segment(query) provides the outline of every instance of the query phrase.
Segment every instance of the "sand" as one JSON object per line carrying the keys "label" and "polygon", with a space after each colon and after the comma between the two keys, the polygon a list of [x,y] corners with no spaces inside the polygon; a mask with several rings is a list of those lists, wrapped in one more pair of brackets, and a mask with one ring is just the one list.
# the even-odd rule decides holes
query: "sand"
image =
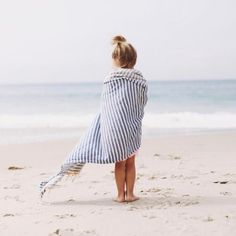
{"label": "sand", "polygon": [[183,135],[179,134],[143,138],[142,146],[136,159],[137,174],[136,193],[141,200],[130,203],[117,203],[112,200],[116,193],[116,189],[113,170],[115,165],[87,164],[82,171],[80,176],[72,182],[68,180],[63,182],[64,187],[55,190],[46,195],[42,202],[39,196],[38,186],[41,181],[55,173],[59,169],[67,154],[79,140],[74,138],[36,143],[0,145],[0,156],[1,160],[0,173],[0,236],[16,236],[39,235],[88,236],[92,235],[101,236],[117,236],[123,235],[127,236],[160,235],[176,236],[181,235],[236,235],[236,132],[225,131],[213,132]]}

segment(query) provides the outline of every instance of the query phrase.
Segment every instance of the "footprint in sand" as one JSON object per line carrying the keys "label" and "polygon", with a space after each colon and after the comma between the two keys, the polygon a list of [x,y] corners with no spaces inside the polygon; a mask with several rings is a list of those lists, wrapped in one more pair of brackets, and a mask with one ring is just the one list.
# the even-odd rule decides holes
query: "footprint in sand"
{"label": "footprint in sand", "polygon": [[165,176],[163,177],[160,178],[162,179],[167,179],[167,177]]}
{"label": "footprint in sand", "polygon": [[206,218],[202,220],[205,222],[211,222],[215,220],[211,217],[209,216]]}
{"label": "footprint in sand", "polygon": [[189,180],[193,179],[197,179],[199,177],[197,176],[185,176],[182,178],[188,180],[189,178]]}
{"label": "footprint in sand", "polygon": [[24,202],[18,198],[20,197],[18,196],[12,196],[6,195],[8,196],[4,196],[4,200],[14,200],[20,202]]}
{"label": "footprint in sand", "polygon": [[16,184],[13,184],[13,185],[6,187],[8,186],[4,187],[2,188],[4,189],[20,189],[20,185]]}
{"label": "footprint in sand", "polygon": [[180,179],[184,177],[182,174],[178,175],[173,175],[173,174],[169,177],[171,178],[175,178]]}
{"label": "footprint in sand", "polygon": [[61,215],[55,215],[55,217],[58,217],[56,218],[62,219],[70,217],[76,217],[76,215],[72,214],[65,214]]}
{"label": "footprint in sand", "polygon": [[70,233],[73,233],[74,230],[72,229],[60,230],[62,229],[56,229],[55,232],[52,233],[47,236],[53,236],[58,235],[62,236],[63,235],[74,235]]}
{"label": "footprint in sand", "polygon": [[151,188],[145,191],[147,192],[156,193],[156,192],[160,192],[162,190],[158,188]]}
{"label": "footprint in sand", "polygon": [[71,228],[67,229],[64,230],[60,229],[54,230],[56,231],[48,235],[49,236],[58,236],[56,235],[63,236],[98,236],[98,234],[93,230],[87,230],[78,232]]}
{"label": "footprint in sand", "polygon": [[49,173],[40,173],[40,176],[49,175]]}
{"label": "footprint in sand", "polygon": [[137,175],[137,179],[139,179],[145,176],[146,175],[142,174],[138,173]]}
{"label": "footprint in sand", "polygon": [[161,154],[155,153],[154,156],[159,157],[160,155]]}
{"label": "footprint in sand", "polygon": [[226,192],[220,192],[221,195],[230,196],[233,194],[230,192],[224,191]]}
{"label": "footprint in sand", "polygon": [[157,179],[157,176],[153,175],[149,177],[148,180],[153,180]]}
{"label": "footprint in sand", "polygon": [[181,158],[181,156],[172,154],[166,154],[168,155],[165,154],[161,155],[163,154],[159,154],[157,153],[152,156],[157,157],[159,157],[163,159],[176,160],[180,160]]}
{"label": "footprint in sand", "polygon": [[127,211],[134,211],[139,209],[139,208],[135,206],[132,206],[128,208]]}
{"label": "footprint in sand", "polygon": [[169,158],[167,159],[174,160],[178,160],[182,158],[179,156],[174,155],[170,154],[168,156]]}
{"label": "footprint in sand", "polygon": [[143,218],[153,219],[158,218],[154,215],[145,215],[147,214],[141,216],[145,217]]}
{"label": "footprint in sand", "polygon": [[181,204],[179,205],[186,206],[196,205],[200,203],[197,201],[191,200],[189,201],[184,202]]}

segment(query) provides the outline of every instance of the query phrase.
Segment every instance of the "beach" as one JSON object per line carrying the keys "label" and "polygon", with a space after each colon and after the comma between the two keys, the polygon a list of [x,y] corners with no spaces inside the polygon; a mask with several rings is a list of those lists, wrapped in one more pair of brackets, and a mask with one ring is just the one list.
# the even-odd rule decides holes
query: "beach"
{"label": "beach", "polygon": [[236,131],[217,131],[180,134],[170,134],[155,136],[143,136],[141,147],[136,158],[137,178],[135,188],[140,200],[128,203],[117,203],[112,200],[116,193],[113,164],[102,165],[96,164],[86,164],[79,177],[73,180],[69,179],[63,181],[63,187],[50,191],[42,201],[39,196],[39,183],[57,172],[64,160],[66,155],[80,139],[78,138],[53,139],[37,142],[0,144],[1,161],[0,174],[1,189],[0,200],[0,236],[17,235],[52,235],[85,236],[89,235],[110,236],[126,235],[130,236],[157,235],[177,236],[182,235],[236,235],[236,158]]}
{"label": "beach", "polygon": [[[0,236],[236,236],[236,30],[236,1],[92,1],[13,1],[1,1],[0,16],[1,35],[0,42],[0,161]],[[134,178],[134,163],[132,157],[126,164],[117,162],[134,156],[136,170],[134,194],[132,194]],[[126,181],[129,188],[123,186]]]}

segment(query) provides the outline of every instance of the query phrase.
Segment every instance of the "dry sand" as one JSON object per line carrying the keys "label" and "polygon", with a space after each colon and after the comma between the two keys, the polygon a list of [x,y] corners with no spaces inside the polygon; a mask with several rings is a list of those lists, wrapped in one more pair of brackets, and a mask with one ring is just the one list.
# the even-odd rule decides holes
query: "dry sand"
{"label": "dry sand", "polygon": [[113,171],[114,165],[87,164],[82,171],[80,176],[72,182],[68,180],[64,182],[64,187],[50,192],[42,202],[39,197],[38,186],[41,181],[55,173],[59,169],[67,153],[77,144],[77,139],[69,139],[27,144],[0,145],[0,156],[1,160],[0,173],[0,236],[52,235],[77,236],[121,236],[166,235],[170,236],[187,235],[214,235],[227,236],[236,235],[236,132],[217,132],[187,135],[168,135],[160,137],[143,138],[142,146],[136,159],[137,172],[136,193],[142,199],[131,203],[118,203],[111,201],[116,193],[116,189]]}

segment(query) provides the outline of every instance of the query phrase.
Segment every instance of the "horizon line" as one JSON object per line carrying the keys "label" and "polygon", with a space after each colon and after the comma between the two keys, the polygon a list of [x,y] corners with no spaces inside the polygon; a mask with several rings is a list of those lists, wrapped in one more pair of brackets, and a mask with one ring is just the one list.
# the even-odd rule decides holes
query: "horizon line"
{"label": "horizon line", "polygon": [[[97,81],[91,80],[84,80],[82,81],[70,81],[46,82],[21,82],[5,83],[1,83],[0,81],[0,86],[3,85],[53,85],[70,84],[77,84],[94,83],[103,83],[103,81],[101,81],[95,80]],[[201,82],[208,81],[236,81],[236,78],[232,78],[222,79],[216,78],[214,79],[160,79],[156,80],[150,79],[152,80],[147,80],[147,82],[186,82],[203,81]]]}

